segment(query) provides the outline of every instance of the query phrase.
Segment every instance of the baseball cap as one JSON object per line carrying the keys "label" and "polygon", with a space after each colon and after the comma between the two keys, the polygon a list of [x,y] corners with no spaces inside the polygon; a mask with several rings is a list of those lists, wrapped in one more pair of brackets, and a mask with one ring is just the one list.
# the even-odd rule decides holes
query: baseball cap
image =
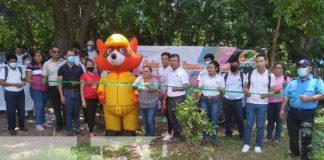
{"label": "baseball cap", "polygon": [[305,66],[303,67],[310,66],[311,65],[309,61],[310,60],[304,59],[302,59],[298,61],[297,64],[299,66]]}

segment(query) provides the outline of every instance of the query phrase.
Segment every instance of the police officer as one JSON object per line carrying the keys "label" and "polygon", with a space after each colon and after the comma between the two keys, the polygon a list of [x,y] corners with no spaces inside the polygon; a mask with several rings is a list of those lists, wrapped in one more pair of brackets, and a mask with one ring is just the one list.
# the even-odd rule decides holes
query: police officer
{"label": "police officer", "polygon": [[281,106],[280,117],[283,118],[285,105],[288,103],[289,107],[287,118],[287,124],[288,132],[290,140],[290,156],[293,158],[300,156],[299,141],[299,130],[303,131],[302,132],[301,137],[301,159],[304,160],[310,159],[309,157],[311,149],[312,134],[309,131],[313,130],[315,110],[317,106],[319,100],[324,99],[324,86],[323,81],[318,77],[314,76],[310,74],[311,68],[310,61],[303,59],[297,62],[298,71],[298,77],[294,78],[291,82],[289,82],[284,91],[285,94],[293,95],[290,97],[285,97],[283,102]]}

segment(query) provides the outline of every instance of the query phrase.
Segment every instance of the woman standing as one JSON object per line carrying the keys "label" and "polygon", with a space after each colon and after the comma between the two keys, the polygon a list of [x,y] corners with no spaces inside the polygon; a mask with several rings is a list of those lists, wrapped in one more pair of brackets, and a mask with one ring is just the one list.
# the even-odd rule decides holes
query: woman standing
{"label": "woman standing", "polygon": [[[268,119],[267,128],[267,135],[264,141],[267,142],[271,140],[273,140],[278,143],[279,143],[281,137],[281,133],[283,128],[283,124],[282,120],[279,115],[281,104],[283,100],[283,97],[269,97],[269,101],[267,113],[267,121]],[[282,94],[283,92],[284,87],[290,80],[290,78],[284,75],[285,67],[284,69],[284,64],[280,63],[276,63],[274,67],[275,83],[275,94]],[[274,140],[273,137],[273,131],[275,127],[275,131]]]}
{"label": "woman standing", "polygon": [[[216,91],[210,91],[204,90],[202,91],[202,95],[200,98],[200,102],[201,108],[205,111],[208,118],[214,125],[217,125],[219,117],[219,113],[221,109],[221,97],[220,92]],[[199,83],[199,87],[202,88],[218,90],[223,90],[225,86],[225,83],[223,77],[218,74],[220,69],[219,63],[216,61],[212,61],[208,64],[207,68],[208,74],[203,75],[200,80]],[[212,135],[212,142],[214,146],[217,144],[217,131],[216,129]],[[201,144],[202,145],[206,145],[207,143],[207,134],[204,130],[203,133],[203,138]]]}
{"label": "woman standing", "polygon": [[90,136],[95,136],[96,134],[94,131],[95,120],[96,116],[96,111],[98,104],[98,96],[97,94],[98,84],[87,84],[83,82],[99,82],[100,78],[100,75],[96,72],[94,72],[94,62],[90,59],[86,59],[85,64],[86,70],[80,78],[80,82],[81,82],[80,86],[80,90],[82,103],[82,107],[86,109],[86,113],[89,130]]}
{"label": "woman standing", "polygon": [[47,96],[47,85],[42,83],[42,74],[41,74],[44,62],[44,57],[43,53],[39,50],[38,50],[36,51],[35,51],[32,57],[32,60],[31,64],[27,65],[26,72],[26,76],[27,82],[29,82],[31,86],[30,87],[30,94],[34,102],[35,106],[36,127],[36,130],[40,131],[44,130],[44,127],[53,127],[47,123],[46,124],[45,113],[45,108],[48,97]]}
{"label": "woman standing", "polygon": [[139,104],[141,113],[144,121],[145,129],[145,135],[148,136],[154,136],[155,134],[155,113],[157,109],[157,106],[159,98],[158,85],[158,81],[157,79],[152,77],[151,72],[152,74],[152,68],[149,66],[144,66],[143,69],[143,75],[138,77],[135,81],[134,84],[138,90],[139,96]]}

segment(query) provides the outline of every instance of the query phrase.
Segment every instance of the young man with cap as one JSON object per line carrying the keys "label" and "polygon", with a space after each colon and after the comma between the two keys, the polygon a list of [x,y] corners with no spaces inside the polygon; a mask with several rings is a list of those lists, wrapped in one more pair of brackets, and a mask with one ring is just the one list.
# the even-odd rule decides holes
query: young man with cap
{"label": "young man with cap", "polygon": [[285,113],[284,109],[287,103],[289,107],[287,118],[287,124],[288,132],[290,140],[290,156],[293,158],[300,156],[299,141],[299,132],[301,129],[301,159],[308,160],[310,155],[311,149],[312,133],[307,132],[313,130],[315,111],[319,100],[324,100],[324,87],[323,80],[316,76],[311,75],[310,72],[312,67],[309,61],[305,59],[303,59],[297,62],[298,71],[297,69],[298,76],[290,81],[284,90],[284,94],[289,94],[289,97],[285,97],[281,106],[280,117],[283,118]]}
{"label": "young man with cap", "polygon": [[[223,99],[223,106],[225,117],[226,134],[225,132],[226,137],[232,137],[233,132],[232,131],[232,118],[234,117],[236,125],[237,123],[237,127],[239,134],[239,138],[241,139],[243,138],[244,130],[243,109],[243,103],[244,93],[239,93],[226,92]],[[239,63],[238,59],[233,59],[230,63],[230,72],[224,74],[225,86],[225,90],[241,91],[242,92],[243,90],[243,86],[245,82],[245,75],[244,73],[239,71]]]}
{"label": "young man with cap", "polygon": [[91,60],[94,60],[94,57],[97,56],[97,53],[95,49],[94,48],[95,43],[93,41],[89,40],[86,45],[86,48],[88,55]]}

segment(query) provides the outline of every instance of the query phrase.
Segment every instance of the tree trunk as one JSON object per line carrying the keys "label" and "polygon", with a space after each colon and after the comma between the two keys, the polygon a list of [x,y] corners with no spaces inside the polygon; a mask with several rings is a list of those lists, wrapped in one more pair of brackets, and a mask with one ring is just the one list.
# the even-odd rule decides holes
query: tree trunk
{"label": "tree trunk", "polygon": [[69,38],[68,32],[69,26],[67,26],[65,20],[64,11],[62,6],[56,3],[54,3],[53,11],[54,21],[55,38],[54,42],[60,49],[62,55],[68,48],[69,42]]}
{"label": "tree trunk", "polygon": [[281,14],[278,18],[276,26],[275,33],[273,40],[272,50],[271,55],[271,66],[273,66],[274,65],[276,53],[277,43],[279,36],[281,21]]}
{"label": "tree trunk", "polygon": [[89,35],[90,37],[89,30],[90,26],[89,26],[93,9],[95,2],[95,0],[89,0],[84,14],[82,15],[81,16],[80,32],[79,35],[79,44],[83,45],[84,44],[85,44],[88,39],[89,41]]}

